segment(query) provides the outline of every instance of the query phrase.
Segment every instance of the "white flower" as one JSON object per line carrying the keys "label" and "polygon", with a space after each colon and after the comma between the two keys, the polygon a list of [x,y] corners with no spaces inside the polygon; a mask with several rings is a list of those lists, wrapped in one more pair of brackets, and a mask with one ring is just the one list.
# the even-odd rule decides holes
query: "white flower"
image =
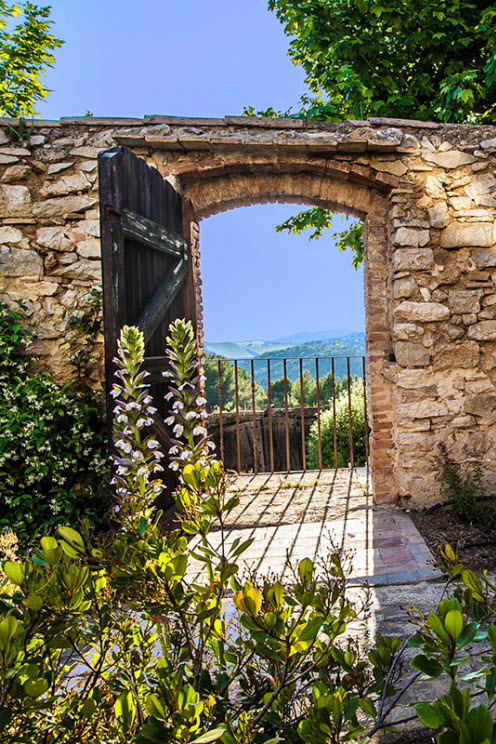
{"label": "white flower", "polygon": [[184,409],[184,405],[182,401],[181,401],[178,400],[174,402],[172,406],[172,409],[176,411]]}
{"label": "white flower", "polygon": [[164,469],[160,464],[156,464],[153,468],[153,473],[163,471]]}
{"label": "white flower", "polygon": [[140,409],[140,405],[138,403],[134,402],[131,402],[127,404],[126,403],[125,410],[129,411],[135,409],[139,410]]}
{"label": "white flower", "polygon": [[193,420],[199,418],[199,414],[193,411],[190,411],[186,414],[185,419],[188,420]]}
{"label": "white flower", "polygon": [[140,461],[144,459],[143,455],[141,451],[137,450],[137,451],[132,452],[132,459],[136,461]]}
{"label": "white flower", "polygon": [[179,470],[179,463],[175,462],[171,462],[169,466],[170,469],[175,471]]}
{"label": "white flower", "polygon": [[216,449],[215,448],[215,443],[213,441],[209,441],[208,443],[207,441],[207,447],[212,450]]}
{"label": "white flower", "polygon": [[200,396],[196,398],[196,402],[198,406],[203,405],[205,405],[207,402],[206,398]]}
{"label": "white flower", "polygon": [[206,435],[207,433],[207,431],[205,427],[201,426],[196,426],[193,430],[193,435]]}
{"label": "white flower", "polygon": [[174,394],[173,392],[169,392],[164,396],[165,400],[170,400],[173,396],[174,398]]}
{"label": "white flower", "polygon": [[180,424],[176,424],[173,429],[173,431],[174,435],[178,437],[182,435],[184,430],[184,427]]}
{"label": "white flower", "polygon": [[179,453],[179,448],[175,445],[169,449],[169,454],[171,455],[175,455]]}
{"label": "white flower", "polygon": [[165,424],[169,426],[173,425],[175,421],[175,417],[174,416],[170,416],[165,419]]}
{"label": "white flower", "polygon": [[182,460],[187,460],[191,456],[191,452],[189,450],[185,450],[181,453],[180,458]]}
{"label": "white flower", "polygon": [[136,473],[138,477],[143,476],[147,476],[148,474],[148,469],[145,467],[140,467],[137,471],[137,473]]}
{"label": "white flower", "polygon": [[131,443],[125,441],[121,439],[121,440],[117,441],[115,446],[119,449],[126,453],[130,453],[132,451],[132,447]]}
{"label": "white flower", "polygon": [[160,445],[158,441],[153,439],[149,440],[148,439],[147,446],[148,448],[152,450],[158,448]]}

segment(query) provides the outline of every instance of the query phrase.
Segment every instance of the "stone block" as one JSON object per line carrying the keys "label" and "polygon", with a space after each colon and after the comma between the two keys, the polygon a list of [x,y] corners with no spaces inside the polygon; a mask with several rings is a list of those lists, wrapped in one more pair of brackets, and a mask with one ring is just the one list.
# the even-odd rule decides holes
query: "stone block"
{"label": "stone block", "polygon": [[401,248],[394,251],[392,259],[393,270],[397,272],[399,271],[418,270],[428,270],[434,268],[434,257],[433,250],[429,248],[419,248],[415,249]]}
{"label": "stone block", "polygon": [[0,212],[4,218],[6,217],[31,216],[31,195],[29,190],[26,186],[18,185],[0,185]]}
{"label": "stone block", "polygon": [[471,251],[471,257],[478,268],[481,269],[496,267],[496,248],[490,248],[486,249],[475,249]]}
{"label": "stone block", "polygon": [[77,244],[77,252],[81,257],[86,258],[101,258],[101,249],[100,240],[94,238],[90,238]]}
{"label": "stone block", "polygon": [[27,178],[32,172],[32,170],[30,166],[23,164],[14,165],[6,169],[3,174],[1,178],[1,183],[12,184],[17,184],[21,181]]}
{"label": "stone block", "polygon": [[483,292],[480,290],[475,290],[471,291],[467,290],[449,290],[449,300],[448,298],[449,307],[452,312],[457,314],[474,313],[478,313],[480,310],[480,302]]}
{"label": "stone block", "polygon": [[0,245],[0,275],[8,277],[34,276],[40,278],[43,270],[43,262],[41,258],[35,251],[31,250]]}
{"label": "stone block", "polygon": [[395,323],[393,329],[393,333],[395,340],[412,340],[417,339],[421,335],[423,331],[422,327],[411,323]]}
{"label": "stone block", "polygon": [[463,223],[455,221],[443,230],[441,234],[441,247],[446,248],[481,247],[489,247],[494,245],[493,232],[493,225],[486,223]]}
{"label": "stone block", "polygon": [[469,153],[458,150],[450,150],[445,152],[424,152],[423,154],[424,160],[445,169],[452,169],[471,164],[477,161],[477,158]]}
{"label": "stone block", "polygon": [[393,283],[393,295],[395,299],[401,299],[399,298],[409,297],[414,294],[418,288],[416,281],[411,277],[403,277],[405,278],[396,279]]}
{"label": "stone block", "polygon": [[73,166],[75,161],[66,161],[68,162],[63,162],[51,164],[48,167],[48,172],[47,170],[48,175],[56,174]]}
{"label": "stone block", "polygon": [[33,205],[33,211],[36,217],[41,218],[45,218],[62,217],[68,213],[77,212],[83,212],[89,209],[99,202],[97,198],[89,195],[78,195],[55,198],[51,198],[44,201],[38,202]]}
{"label": "stone block", "polygon": [[0,227],[0,244],[8,244],[10,245],[20,243],[24,238],[22,231],[16,228],[8,226]]}
{"label": "stone block", "polygon": [[468,330],[468,336],[469,338],[481,341],[496,341],[496,320],[484,320],[471,326]]}
{"label": "stone block", "polygon": [[40,195],[46,197],[60,196],[87,191],[91,188],[91,182],[81,173],[71,175],[67,175],[52,183],[48,184],[40,190]]}
{"label": "stone block", "polygon": [[437,203],[432,207],[428,210],[430,225],[434,228],[438,229],[446,227],[449,223],[449,217],[448,208],[446,202],[442,201]]}
{"label": "stone block", "polygon": [[426,399],[428,400],[423,400],[413,401],[397,405],[396,409],[398,417],[402,417],[414,419],[422,419],[431,418],[449,415],[449,411],[446,405],[443,401]]}
{"label": "stone block", "polygon": [[434,356],[432,366],[435,371],[444,370],[474,368],[479,364],[480,356],[480,350],[478,344],[474,341],[466,341],[458,343],[453,343],[438,347],[434,349]]}
{"label": "stone block", "polygon": [[482,394],[466,397],[463,402],[463,412],[466,414],[471,414],[478,417],[482,417],[489,413],[496,411],[496,394],[490,393]]}
{"label": "stone block", "polygon": [[101,280],[101,263],[98,261],[87,259],[82,259],[65,267],[57,269],[53,273],[53,275],[71,279],[86,280]]}
{"label": "stone block", "polygon": [[392,243],[395,245],[405,247],[420,247],[424,246],[429,242],[430,236],[429,230],[423,229],[417,229],[406,227],[399,227],[392,236]]}
{"label": "stone block", "polygon": [[399,365],[406,368],[409,367],[425,367],[430,364],[431,356],[430,352],[425,347],[420,344],[404,341],[397,341],[394,346],[396,360]]}
{"label": "stone block", "polygon": [[46,227],[37,230],[37,243],[41,246],[48,249],[59,251],[69,251],[74,249],[74,244],[67,236],[63,227]]}
{"label": "stone block", "polygon": [[440,303],[428,302],[420,302],[404,301],[395,308],[394,312],[395,316],[400,316],[410,321],[417,322],[433,322],[445,320],[449,317],[450,311],[448,307]]}

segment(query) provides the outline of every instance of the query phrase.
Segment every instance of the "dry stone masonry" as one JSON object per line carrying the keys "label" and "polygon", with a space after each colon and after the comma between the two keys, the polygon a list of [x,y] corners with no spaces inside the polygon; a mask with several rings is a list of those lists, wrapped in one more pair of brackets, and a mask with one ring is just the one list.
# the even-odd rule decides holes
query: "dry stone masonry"
{"label": "dry stone masonry", "polygon": [[459,461],[475,455],[485,460],[488,479],[496,486],[492,449],[496,436],[496,127],[447,125],[383,119],[330,123],[233,117],[222,119],[186,119],[159,116],[140,119],[76,118],[50,122],[35,121],[27,135],[16,120],[0,120],[0,298],[10,301],[29,299],[30,321],[37,331],[36,350],[43,364],[61,378],[66,373],[60,343],[66,332],[67,312],[77,307],[89,289],[101,282],[97,156],[101,150],[118,145],[126,146],[157,168],[181,192],[189,204],[192,257],[197,268],[197,303],[201,308],[201,280],[199,274],[198,222],[211,214],[242,205],[280,201],[323,206],[365,219],[365,296],[367,331],[369,413],[372,430],[371,449],[374,492],[377,501],[409,500],[410,504],[425,504],[437,498],[433,458],[437,443],[444,441]]}

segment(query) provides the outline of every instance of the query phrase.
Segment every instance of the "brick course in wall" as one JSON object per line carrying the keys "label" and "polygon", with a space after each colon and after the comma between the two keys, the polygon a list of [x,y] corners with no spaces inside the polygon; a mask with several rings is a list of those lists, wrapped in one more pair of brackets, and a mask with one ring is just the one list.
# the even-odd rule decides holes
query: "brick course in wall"
{"label": "brick course in wall", "polygon": [[[30,134],[19,140],[16,120],[0,120],[0,298],[9,301],[28,299],[30,320],[38,335],[34,345],[42,363],[62,379],[66,373],[60,342],[64,338],[68,312],[76,307],[90,287],[101,282],[97,157],[100,150],[123,144],[160,170],[186,198],[192,256],[196,271],[197,323],[201,335],[201,278],[199,274],[199,222],[211,214],[238,206],[278,201],[323,206],[365,219],[365,295],[368,365],[368,397],[372,436],[371,448],[374,494],[377,501],[407,500],[422,505],[438,498],[433,459],[437,442],[444,441],[460,461],[474,454],[485,460],[488,480],[496,486],[496,475],[492,462],[492,444],[496,436],[496,127],[450,125],[381,119],[358,122],[330,123],[233,117],[222,119],[184,119],[176,117],[147,117],[140,119],[69,118],[54,122],[34,121]],[[95,368],[95,381],[101,377],[102,369]]]}

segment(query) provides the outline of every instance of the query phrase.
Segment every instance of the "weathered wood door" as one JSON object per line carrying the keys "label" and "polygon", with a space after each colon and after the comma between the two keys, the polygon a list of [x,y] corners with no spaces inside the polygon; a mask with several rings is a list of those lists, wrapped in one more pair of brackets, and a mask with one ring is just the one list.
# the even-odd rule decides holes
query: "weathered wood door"
{"label": "weathered wood door", "polygon": [[[168,444],[167,430],[163,422],[167,409],[164,397],[166,389],[162,374],[166,367],[165,340],[170,322],[179,317],[191,319],[196,328],[192,270],[189,252],[189,209],[178,192],[153,168],[127,148],[115,147],[102,152],[99,157],[99,172],[105,347],[105,370],[109,419],[112,411],[111,389],[119,330],[125,325],[136,325],[143,331],[145,339],[145,367],[152,375],[148,379],[158,412],[156,419],[156,434],[166,449]],[[172,474],[167,470],[163,475],[167,485],[172,486]],[[164,506],[170,503],[170,487],[169,497],[165,496]]]}

